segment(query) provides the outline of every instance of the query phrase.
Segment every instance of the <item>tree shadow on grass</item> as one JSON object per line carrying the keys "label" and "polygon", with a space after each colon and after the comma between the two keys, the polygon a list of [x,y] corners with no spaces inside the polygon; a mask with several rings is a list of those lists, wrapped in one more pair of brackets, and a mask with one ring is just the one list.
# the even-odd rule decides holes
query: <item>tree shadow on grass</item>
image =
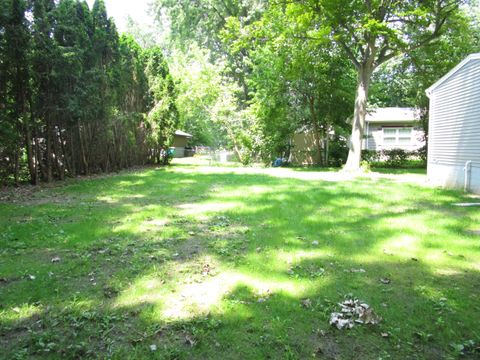
{"label": "tree shadow on grass", "polygon": [[[449,240],[468,216],[476,217],[469,209],[458,209],[462,216],[446,218],[444,212],[448,204],[462,196],[454,192],[441,192],[383,180],[374,186],[396,187],[397,194],[380,196],[372,189],[373,183],[361,179],[345,183],[284,179],[261,174],[212,173],[198,174],[149,171],[143,174],[96,180],[94,190],[81,184],[72,190],[78,197],[68,206],[42,204],[31,210],[33,220],[11,228],[17,238],[43,225],[56,235],[45,249],[39,239],[22,239],[31,249],[12,248],[11,238],[6,240],[8,258],[0,266],[9,272],[0,286],[3,309],[1,313],[1,341],[8,354],[47,357],[51,354],[72,358],[80,356],[131,358],[305,358],[315,354],[322,358],[378,357],[388,353],[395,358],[440,358],[449,351],[448,344],[479,335],[471,333],[478,310],[478,272],[468,270],[468,259],[450,259],[437,233]],[[385,319],[377,328],[358,327],[348,332],[339,332],[328,327],[328,315],[342,298],[350,293],[371,304]],[[210,309],[197,308],[181,297],[184,290],[188,300],[205,297],[214,290],[218,292]],[[169,308],[168,298],[185,311],[186,316],[170,319],[163,313]],[[432,264],[429,260],[432,248],[423,244],[435,244],[435,256],[447,259]],[[463,244],[460,248],[478,255],[478,247]],[[379,277],[391,277],[391,286],[380,284]],[[311,298],[312,308],[302,307],[301,299]],[[54,221],[43,223],[35,216],[53,217]],[[62,261],[51,264],[51,258],[60,252]],[[212,265],[214,273],[204,275],[206,265]],[[389,333],[387,340],[378,334],[382,331]],[[442,296],[448,299],[446,305],[440,305]],[[363,269],[366,273],[355,273],[351,269]],[[151,351],[149,345],[157,345],[157,351]],[[193,245],[198,251],[188,252]],[[60,191],[68,195],[69,188]]]}

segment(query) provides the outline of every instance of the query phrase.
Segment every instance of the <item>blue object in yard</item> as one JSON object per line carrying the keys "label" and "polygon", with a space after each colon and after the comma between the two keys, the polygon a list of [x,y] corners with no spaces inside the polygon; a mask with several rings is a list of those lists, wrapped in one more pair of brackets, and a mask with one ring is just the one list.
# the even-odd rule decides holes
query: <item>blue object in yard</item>
{"label": "blue object in yard", "polygon": [[277,158],[273,163],[273,167],[281,167],[283,165],[283,161],[285,161],[281,158]]}
{"label": "blue object in yard", "polygon": [[169,156],[173,156],[175,152],[175,148],[169,148],[167,151],[167,155]]}

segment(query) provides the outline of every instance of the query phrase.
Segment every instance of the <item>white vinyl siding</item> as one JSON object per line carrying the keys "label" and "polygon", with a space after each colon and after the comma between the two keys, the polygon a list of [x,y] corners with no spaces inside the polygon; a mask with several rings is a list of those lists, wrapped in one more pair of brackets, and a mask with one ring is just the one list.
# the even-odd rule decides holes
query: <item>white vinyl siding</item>
{"label": "white vinyl siding", "polygon": [[480,167],[480,60],[476,59],[470,61],[434,90],[431,99],[429,157],[429,162],[446,165],[464,165],[466,161],[471,160],[473,166]]}
{"label": "white vinyl siding", "polygon": [[428,157],[428,178],[434,184],[450,187],[462,187],[465,181],[465,173],[463,169],[467,161],[471,161],[470,189],[475,192],[480,192],[480,55],[467,58],[449,74],[432,87],[430,98],[429,146]]}

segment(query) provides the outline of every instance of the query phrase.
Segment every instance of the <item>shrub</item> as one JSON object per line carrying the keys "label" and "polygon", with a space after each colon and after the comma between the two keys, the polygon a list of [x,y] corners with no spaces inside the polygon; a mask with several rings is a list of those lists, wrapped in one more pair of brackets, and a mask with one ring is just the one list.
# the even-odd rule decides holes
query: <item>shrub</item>
{"label": "shrub", "polygon": [[376,162],[380,161],[380,152],[373,150],[365,150],[363,151],[362,152],[362,160],[367,162],[371,164]]}
{"label": "shrub", "polygon": [[362,160],[360,164],[360,167],[363,172],[367,173],[371,172],[371,163],[365,160]]}
{"label": "shrub", "polygon": [[381,155],[382,158],[385,159],[385,165],[389,167],[400,167],[406,165],[411,155],[411,153],[406,151],[402,149],[396,148],[397,149],[382,150]]}
{"label": "shrub", "polygon": [[413,152],[415,157],[419,159],[424,163],[426,164],[427,160],[427,145],[424,145],[424,146],[420,148]]}
{"label": "shrub", "polygon": [[372,167],[401,168],[424,168],[426,163],[426,147],[423,147],[415,151],[407,151],[399,148],[393,149],[386,149],[381,151],[365,150],[362,153],[362,163],[368,163]]}
{"label": "shrub", "polygon": [[329,143],[329,157],[328,166],[333,166],[338,167],[345,163],[347,158],[349,149],[348,148],[347,143],[345,139],[339,136],[335,136]]}

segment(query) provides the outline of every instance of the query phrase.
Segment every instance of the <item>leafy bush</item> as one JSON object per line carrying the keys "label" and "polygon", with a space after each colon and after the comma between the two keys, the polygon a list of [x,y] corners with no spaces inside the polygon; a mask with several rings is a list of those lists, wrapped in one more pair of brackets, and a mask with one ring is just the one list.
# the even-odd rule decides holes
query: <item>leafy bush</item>
{"label": "leafy bush", "polygon": [[388,167],[399,167],[406,164],[409,159],[411,155],[410,152],[408,152],[402,149],[396,148],[397,149],[382,150],[381,153],[381,157],[386,160],[385,161],[385,165]]}
{"label": "leafy bush", "polygon": [[425,167],[426,161],[426,146],[425,146],[415,151],[407,151],[399,148],[389,149],[385,149],[380,151],[368,150],[364,150],[362,153],[362,164],[368,163],[372,167],[401,168],[407,168],[416,167],[421,168]]}
{"label": "leafy bush", "polygon": [[368,161],[364,160],[362,160],[360,164],[360,168],[361,168],[363,172],[367,173],[371,172],[371,165]]}
{"label": "leafy bush", "polygon": [[422,161],[422,162],[426,164],[427,160],[427,145],[424,145],[424,146],[420,148],[413,152],[415,157]]}
{"label": "leafy bush", "polygon": [[339,136],[335,136],[329,143],[329,166],[333,166],[338,167],[345,163],[348,155],[348,148],[347,143],[344,138]]}
{"label": "leafy bush", "polygon": [[362,160],[367,162],[371,164],[376,162],[380,161],[380,153],[379,151],[371,150],[366,150],[362,151]]}

